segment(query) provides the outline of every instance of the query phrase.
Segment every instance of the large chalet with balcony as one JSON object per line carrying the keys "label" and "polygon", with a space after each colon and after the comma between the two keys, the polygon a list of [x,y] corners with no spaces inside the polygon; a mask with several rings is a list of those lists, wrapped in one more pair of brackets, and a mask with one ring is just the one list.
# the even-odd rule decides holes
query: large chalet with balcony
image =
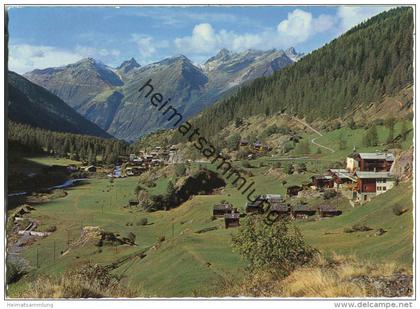
{"label": "large chalet with balcony", "polygon": [[394,155],[390,153],[356,153],[349,156],[346,160],[347,164],[346,168],[349,173],[352,173],[352,177],[356,180],[352,187],[354,201],[361,204],[368,201],[373,197],[383,193],[391,189],[395,183],[395,178],[390,172],[392,166],[395,160]]}

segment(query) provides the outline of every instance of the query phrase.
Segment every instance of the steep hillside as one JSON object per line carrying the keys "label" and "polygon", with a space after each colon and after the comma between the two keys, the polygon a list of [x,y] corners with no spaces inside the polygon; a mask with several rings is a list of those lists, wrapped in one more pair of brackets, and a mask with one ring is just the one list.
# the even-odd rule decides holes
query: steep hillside
{"label": "steep hillside", "polygon": [[85,117],[117,137],[132,140],[160,128],[165,128],[168,124],[159,113],[145,113],[150,104],[138,97],[138,89],[151,78],[157,91],[161,93],[165,98],[171,98],[171,105],[175,107],[186,117],[195,115],[203,110],[206,106],[227,95],[239,86],[261,76],[269,76],[303,57],[291,48],[286,51],[278,50],[261,51],[249,50],[239,53],[235,53],[223,49],[216,55],[200,66],[193,64],[189,59],[182,55],[169,58],[141,67],[133,58],[124,62],[114,70],[92,59],[86,59],[64,67],[32,71],[24,75],[30,80],[48,89],[61,98]]}
{"label": "steep hillside", "polygon": [[47,89],[59,97],[65,102],[77,110],[81,106],[92,99],[99,93],[117,86],[122,86],[123,83],[119,76],[109,67],[91,58],[86,58],[76,63],[61,67],[36,70],[23,75],[33,82]]}
{"label": "steep hillside", "polygon": [[[211,136],[227,126],[229,122],[239,117],[245,118],[258,114],[273,115],[279,112],[305,117],[309,121],[316,119],[346,118],[356,110],[363,110],[371,107],[372,103],[379,104],[383,95],[392,96],[413,83],[413,10],[407,7],[394,9],[376,16],[354,28],[328,44],[305,57],[294,65],[287,67],[268,78],[259,78],[227,99],[208,108],[195,122],[207,136]],[[410,108],[412,101],[400,103],[401,108]]]}
{"label": "steep hillside", "polygon": [[96,125],[92,123],[84,118],[65,103],[59,98],[45,89],[31,82],[25,78],[13,72],[8,72],[8,118],[13,121],[53,131],[65,132],[90,135],[109,138],[111,136]]}

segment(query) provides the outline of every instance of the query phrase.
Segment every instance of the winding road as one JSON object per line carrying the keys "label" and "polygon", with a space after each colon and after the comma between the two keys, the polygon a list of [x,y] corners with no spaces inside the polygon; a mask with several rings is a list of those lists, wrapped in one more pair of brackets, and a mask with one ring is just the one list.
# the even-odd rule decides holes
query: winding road
{"label": "winding road", "polygon": [[317,146],[325,149],[333,153],[335,152],[335,150],[331,148],[320,144],[314,141],[323,136],[323,134],[319,131],[314,128],[305,122],[296,117],[292,116],[291,117],[291,118],[298,122],[307,127],[320,136],[311,139],[311,143]]}

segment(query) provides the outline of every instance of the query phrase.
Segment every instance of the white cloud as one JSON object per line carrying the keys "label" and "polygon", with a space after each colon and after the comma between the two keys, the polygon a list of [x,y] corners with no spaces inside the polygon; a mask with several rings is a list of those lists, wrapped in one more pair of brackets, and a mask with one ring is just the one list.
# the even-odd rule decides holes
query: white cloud
{"label": "white cloud", "polygon": [[9,69],[22,74],[35,69],[41,69],[49,67],[56,67],[65,65],[79,61],[83,58],[90,57],[101,60],[108,57],[117,57],[120,55],[120,51],[115,49],[93,48],[91,47],[77,46],[72,50],[66,50],[51,46],[23,44],[11,44],[9,47]]}
{"label": "white cloud", "polygon": [[132,34],[131,36],[132,40],[137,46],[138,51],[140,56],[140,62],[143,64],[150,62],[153,57],[154,56],[158,53],[159,49],[169,47],[169,42],[165,40],[160,41],[156,42],[153,37],[145,35],[139,34]]}
{"label": "white cloud", "polygon": [[36,68],[43,68],[59,66],[79,61],[82,57],[82,55],[53,47],[49,46],[40,46],[24,44],[9,45],[9,69],[22,74]]}
{"label": "white cloud", "polygon": [[374,6],[341,6],[338,10],[338,17],[340,20],[340,30],[343,32],[348,30],[352,27],[366,20],[375,15],[379,14],[379,13],[390,9],[392,7]]}
{"label": "white cloud", "polygon": [[312,18],[312,14],[299,9],[297,9],[292,12],[288,14],[288,18],[280,22],[277,27],[277,32],[281,35],[289,37],[292,39],[296,39],[299,41],[306,41],[311,34]]}
{"label": "white cloud", "polygon": [[120,56],[121,52],[119,50],[115,49],[95,48],[83,46],[76,46],[75,51],[79,54],[84,55],[84,57],[101,58],[101,59],[109,57],[116,57]]}
{"label": "white cloud", "polygon": [[255,49],[286,48],[304,42],[317,33],[327,31],[333,28],[335,21],[333,16],[323,14],[317,17],[313,17],[311,13],[298,9],[288,14],[287,19],[281,21],[275,29],[271,29],[255,33],[248,33],[240,34],[223,29],[216,31],[211,24],[207,23],[198,24],[194,27],[190,36],[181,37],[174,40],[175,46],[178,51],[182,53],[194,53],[198,54],[211,53],[224,47],[234,51],[239,51],[252,48]]}

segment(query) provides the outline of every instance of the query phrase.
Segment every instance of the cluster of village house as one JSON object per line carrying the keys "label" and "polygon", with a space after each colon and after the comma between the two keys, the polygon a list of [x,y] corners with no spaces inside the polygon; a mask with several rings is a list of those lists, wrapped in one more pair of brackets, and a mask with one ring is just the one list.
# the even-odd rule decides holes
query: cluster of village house
{"label": "cluster of village house", "polygon": [[355,204],[362,204],[368,201],[373,197],[386,192],[392,188],[395,184],[396,179],[391,172],[395,159],[394,155],[390,153],[382,153],[377,152],[373,153],[354,153],[346,158],[346,169],[329,169],[326,175],[312,177],[312,183],[317,188],[333,188],[339,190]]}
{"label": "cluster of village house", "polygon": [[[353,205],[358,204],[362,204],[368,201],[373,197],[386,192],[392,188],[395,184],[395,178],[391,172],[395,159],[394,155],[389,153],[379,153],[354,153],[346,158],[346,168],[333,169],[329,169],[325,175],[312,176],[310,183],[299,186],[291,186],[287,188],[287,195],[290,197],[297,195],[305,189],[310,187],[316,190],[324,190],[328,188],[338,191],[348,198]],[[318,212],[320,218],[336,216],[343,212],[330,205],[321,205],[315,210],[305,205],[290,206],[281,195],[275,194],[261,195],[255,202],[247,202],[245,210],[247,214],[258,213],[264,213],[261,201],[267,202],[270,206],[270,212],[275,212],[282,216],[290,216],[294,218],[304,218],[314,215]],[[213,216],[225,218],[225,228],[239,226],[239,222],[240,214],[237,209],[227,202],[217,204],[213,206]]]}
{"label": "cluster of village house", "polygon": [[140,151],[136,154],[130,154],[125,166],[124,173],[120,166],[118,166],[114,169],[113,173],[108,176],[113,177],[135,176],[140,174],[154,166],[160,166],[166,164],[171,164],[180,162],[178,152],[176,147],[174,145],[168,148],[163,148],[159,146],[155,147],[152,151],[148,152],[144,150],[145,151]]}

